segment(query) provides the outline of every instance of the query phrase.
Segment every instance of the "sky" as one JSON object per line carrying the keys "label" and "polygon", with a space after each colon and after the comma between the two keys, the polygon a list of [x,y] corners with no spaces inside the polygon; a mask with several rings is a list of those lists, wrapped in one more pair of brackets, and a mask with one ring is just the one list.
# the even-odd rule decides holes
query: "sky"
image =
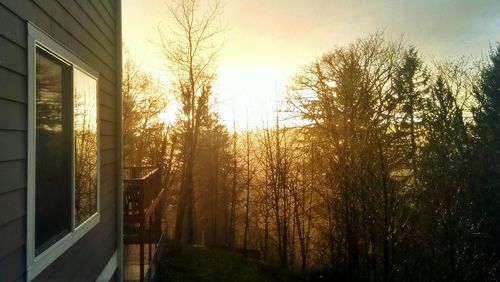
{"label": "sky", "polygon": [[[326,52],[377,32],[382,32],[387,40],[399,40],[402,36],[406,43],[416,46],[426,61],[442,59],[457,59],[463,56],[487,56],[491,46],[500,41],[500,0],[303,0],[225,0],[219,19],[222,24],[227,24],[228,29],[223,35],[225,43],[217,61],[217,80],[214,86],[214,110],[220,112],[223,122],[231,128],[234,120],[238,129],[244,129],[248,123],[251,128],[263,126],[266,117],[272,117],[277,102],[281,101],[290,78],[304,67]],[[124,45],[133,59],[147,72],[168,84],[169,75],[166,61],[162,56],[157,43],[159,39],[158,25],[168,26],[172,22],[167,7],[168,0],[123,0],[123,33]],[[175,115],[175,107],[170,107],[164,117],[170,121]]]}

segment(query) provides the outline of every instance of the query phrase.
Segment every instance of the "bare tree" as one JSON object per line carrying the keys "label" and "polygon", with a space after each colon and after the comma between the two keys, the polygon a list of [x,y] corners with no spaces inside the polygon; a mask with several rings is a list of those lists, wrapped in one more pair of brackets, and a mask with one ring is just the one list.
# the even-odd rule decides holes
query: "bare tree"
{"label": "bare tree", "polygon": [[[265,168],[265,183],[270,187],[265,189],[265,195],[269,198],[270,210],[273,214],[273,221],[277,244],[278,256],[280,267],[284,268],[288,267],[291,260],[291,248],[293,244],[292,240],[294,223],[292,219],[293,214],[292,199],[292,188],[294,179],[292,173],[293,155],[296,148],[293,148],[293,139],[290,135],[291,129],[281,126],[279,119],[279,111],[277,111],[274,128],[265,128],[260,139],[264,157],[261,161]],[[269,231],[266,226],[266,233]],[[266,238],[266,245],[269,238]],[[266,214],[266,222],[268,214]]]}
{"label": "bare tree", "polygon": [[250,156],[251,154],[251,142],[250,133],[248,125],[248,118],[247,121],[247,126],[245,142],[246,156],[245,164],[246,166],[246,194],[245,217],[244,240],[244,250],[247,251],[248,234],[249,224],[250,202],[250,189],[252,180],[255,170],[250,168],[251,164]]}
{"label": "bare tree", "polygon": [[232,176],[231,193],[229,221],[227,240],[226,241],[229,248],[233,248],[235,241],[236,218],[237,194],[237,182],[238,170],[237,147],[237,138],[236,125],[233,129],[232,144],[232,157],[231,174]]}
{"label": "bare tree", "polygon": [[194,183],[193,178],[193,171],[197,141],[201,122],[208,113],[208,103],[211,92],[211,86],[215,76],[214,66],[216,58],[221,46],[215,39],[225,29],[217,23],[217,16],[221,8],[221,2],[217,0],[213,1],[204,12],[198,0],[177,0],[172,2],[168,9],[175,23],[167,36],[164,30],[160,29],[161,46],[165,57],[169,63],[170,70],[175,77],[174,88],[181,106],[182,123],[184,137],[182,149],[182,170],[180,194],[177,209],[174,240],[179,241],[183,239],[190,243],[194,243],[193,204]]}
{"label": "bare tree", "polygon": [[[162,121],[160,115],[165,109],[167,105],[167,99],[161,85],[148,74],[141,69],[139,65],[134,62],[127,56],[125,62],[123,69],[123,90],[124,155],[125,166],[155,165],[159,165],[162,154],[158,150],[161,144],[166,145],[165,129]],[[157,139],[162,135],[164,138]],[[156,141],[161,142],[158,145]],[[147,151],[143,151],[146,147]]]}

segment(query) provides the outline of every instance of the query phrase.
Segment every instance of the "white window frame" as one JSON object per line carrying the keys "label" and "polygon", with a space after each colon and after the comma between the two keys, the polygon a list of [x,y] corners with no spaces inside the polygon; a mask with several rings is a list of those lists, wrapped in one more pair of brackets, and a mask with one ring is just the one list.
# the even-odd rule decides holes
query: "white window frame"
{"label": "white window frame", "polygon": [[[100,143],[99,112],[99,73],[61,44],[55,40],[31,23],[28,23],[28,119],[28,130],[27,183],[27,246],[26,250],[27,254],[27,281],[32,280],[100,222]],[[74,131],[72,134],[72,154],[71,159],[72,163],[71,192],[71,199],[72,203],[71,214],[71,229],[69,233],[38,255],[35,254],[35,198],[36,144],[36,47],[41,48],[62,61],[69,64],[73,73],[76,68],[96,80],[97,146],[97,211],[85,221],[78,226],[75,226],[75,182],[74,184],[75,172],[74,158],[75,152],[75,144]],[[74,84],[72,88],[72,95],[74,98]]]}

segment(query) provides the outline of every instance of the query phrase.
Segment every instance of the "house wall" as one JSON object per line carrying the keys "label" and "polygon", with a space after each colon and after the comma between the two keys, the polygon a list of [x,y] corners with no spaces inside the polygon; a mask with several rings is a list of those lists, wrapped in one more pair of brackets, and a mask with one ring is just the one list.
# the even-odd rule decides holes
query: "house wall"
{"label": "house wall", "polygon": [[121,43],[116,31],[117,21],[122,19],[117,11],[118,0],[0,0],[0,281],[21,280],[26,279],[26,218],[27,196],[27,102],[28,98],[27,81],[27,20],[43,30],[86,62],[99,73],[100,155],[100,189],[101,209],[100,222],[88,233],[35,278],[42,280],[48,279],[73,280],[95,280],[117,248],[118,221],[116,207],[119,158],[118,142],[120,126],[118,101],[121,64],[120,57]]}

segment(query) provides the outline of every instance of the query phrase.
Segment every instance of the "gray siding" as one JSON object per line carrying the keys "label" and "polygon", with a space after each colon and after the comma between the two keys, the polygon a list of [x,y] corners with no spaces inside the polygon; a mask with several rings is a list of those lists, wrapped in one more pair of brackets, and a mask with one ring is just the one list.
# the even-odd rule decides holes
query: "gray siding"
{"label": "gray siding", "polygon": [[117,70],[121,69],[119,58],[115,32],[117,16],[116,11],[116,0],[0,0],[0,189],[0,281],[24,280],[26,276],[26,219],[27,189],[26,185],[27,135],[27,21],[32,22],[85,61],[100,74],[99,79],[101,157],[100,178],[101,215],[99,224],[37,276],[36,280],[94,280],[102,270],[116,249],[117,220],[116,216],[117,162],[116,138],[120,135],[115,131],[119,128],[117,124]]}

